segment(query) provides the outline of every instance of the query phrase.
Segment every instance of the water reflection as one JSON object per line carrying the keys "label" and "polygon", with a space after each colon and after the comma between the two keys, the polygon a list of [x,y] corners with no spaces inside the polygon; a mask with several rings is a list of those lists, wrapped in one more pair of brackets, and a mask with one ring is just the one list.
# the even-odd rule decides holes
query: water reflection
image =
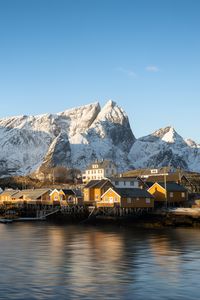
{"label": "water reflection", "polygon": [[0,278],[0,299],[53,299],[57,298],[64,299],[158,299],[198,299],[198,283],[200,279],[199,269],[200,265],[200,233],[199,229],[174,229],[154,230],[112,227],[57,226],[44,223],[30,224],[19,224],[0,224],[0,263],[1,267]]}

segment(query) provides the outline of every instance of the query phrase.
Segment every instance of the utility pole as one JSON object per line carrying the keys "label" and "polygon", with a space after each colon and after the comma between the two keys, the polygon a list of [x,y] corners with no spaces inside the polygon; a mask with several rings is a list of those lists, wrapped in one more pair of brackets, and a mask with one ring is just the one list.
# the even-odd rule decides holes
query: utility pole
{"label": "utility pole", "polygon": [[166,167],[164,167],[164,181],[165,195],[165,201],[166,209],[168,205],[167,192],[167,181],[166,183],[167,179],[166,181],[166,174],[167,176],[166,171]]}

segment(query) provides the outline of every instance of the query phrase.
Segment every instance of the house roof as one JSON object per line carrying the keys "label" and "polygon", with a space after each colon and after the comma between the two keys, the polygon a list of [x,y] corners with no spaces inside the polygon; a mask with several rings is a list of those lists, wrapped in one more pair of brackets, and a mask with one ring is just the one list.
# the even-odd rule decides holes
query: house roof
{"label": "house roof", "polygon": [[142,176],[151,176],[149,175],[153,176],[154,173],[152,171],[156,169],[158,175],[161,174],[168,172],[169,174],[170,170],[170,167],[163,167],[161,168],[154,168],[140,169],[130,170],[124,173],[123,172],[123,176],[129,176],[127,177],[133,176],[137,176],[141,177]]}
{"label": "house roof", "polygon": [[151,182],[148,181],[144,182],[145,185],[150,188],[155,182]]}
{"label": "house roof", "polygon": [[112,182],[117,181],[137,181],[137,177],[109,177],[109,178]]}
{"label": "house roof", "polygon": [[[178,173],[171,173],[167,175],[166,174],[166,178],[165,176],[167,182],[179,182],[182,176],[180,177]],[[148,178],[146,180],[149,182],[164,182],[164,175],[151,175],[153,176],[148,176]]]}
{"label": "house roof", "polygon": [[81,190],[79,189],[73,189],[74,193],[75,193],[76,197],[82,197],[83,195]]}
{"label": "house roof", "polygon": [[100,180],[92,180],[88,182],[84,187],[85,188],[90,188],[96,185]]}
{"label": "house roof", "polygon": [[86,169],[88,170],[89,169],[94,169],[93,166],[94,165],[98,165],[98,168],[97,169],[101,168],[105,168],[110,164],[115,165],[112,161],[108,160],[101,160],[103,161],[99,161],[91,163]]}
{"label": "house roof", "polygon": [[[185,192],[188,190],[182,186],[174,182],[167,182],[166,185],[166,190],[169,192]],[[165,189],[165,185],[164,182],[159,182],[157,183]]]}
{"label": "house roof", "polygon": [[51,191],[50,189],[26,189],[28,190],[24,190],[20,191],[18,195],[17,194],[17,198],[21,198],[21,197],[25,196],[32,199],[37,199],[43,195],[44,194]]}
{"label": "house roof", "polygon": [[66,194],[69,195],[75,195],[75,192],[71,189],[62,189],[62,190],[66,196]]}
{"label": "house roof", "polygon": [[1,197],[2,196],[6,195],[4,196],[10,196],[11,197],[15,195],[21,191],[18,190],[9,189],[4,191],[1,193]]}
{"label": "house roof", "polygon": [[99,180],[92,180],[84,187],[87,188],[102,188],[105,184],[109,183],[112,187],[111,181],[110,183],[110,180],[106,179],[103,179]]}
{"label": "house roof", "polygon": [[116,189],[113,189],[122,197],[139,198],[154,198],[150,193],[143,189],[137,188],[120,188]]}

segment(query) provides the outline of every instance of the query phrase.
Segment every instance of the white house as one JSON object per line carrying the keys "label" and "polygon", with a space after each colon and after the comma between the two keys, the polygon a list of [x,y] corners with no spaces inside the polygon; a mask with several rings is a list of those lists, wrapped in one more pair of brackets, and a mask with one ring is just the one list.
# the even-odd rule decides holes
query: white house
{"label": "white house", "polygon": [[112,177],[114,178],[110,178],[111,183],[117,188],[139,188],[139,183],[137,178],[131,177]]}
{"label": "white house", "polygon": [[86,169],[82,175],[83,184],[84,183],[86,183],[90,181],[91,180],[100,180],[104,178],[112,177],[117,174],[117,170],[116,165],[112,162],[108,160],[104,160],[100,161],[97,161],[89,165]]}

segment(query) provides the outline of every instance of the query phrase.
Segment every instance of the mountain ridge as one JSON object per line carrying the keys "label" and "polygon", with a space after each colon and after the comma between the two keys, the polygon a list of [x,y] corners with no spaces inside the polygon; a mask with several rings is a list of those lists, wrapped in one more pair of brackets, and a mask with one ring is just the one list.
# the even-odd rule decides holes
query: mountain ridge
{"label": "mountain ridge", "polygon": [[180,167],[192,171],[200,171],[200,146],[194,141],[190,139],[183,139],[172,126],[161,128],[146,136],[136,139],[130,126],[128,116],[124,110],[118,106],[116,102],[110,100],[101,108],[99,101],[85,105],[68,109],[62,112],[51,114],[42,114],[34,116],[24,116],[7,117],[0,120],[0,176],[26,175],[32,173],[39,173],[57,166],[64,166],[67,168],[74,168],[82,170],[94,160],[109,159],[115,162],[119,171],[123,171],[133,168],[172,166],[174,168]]}

